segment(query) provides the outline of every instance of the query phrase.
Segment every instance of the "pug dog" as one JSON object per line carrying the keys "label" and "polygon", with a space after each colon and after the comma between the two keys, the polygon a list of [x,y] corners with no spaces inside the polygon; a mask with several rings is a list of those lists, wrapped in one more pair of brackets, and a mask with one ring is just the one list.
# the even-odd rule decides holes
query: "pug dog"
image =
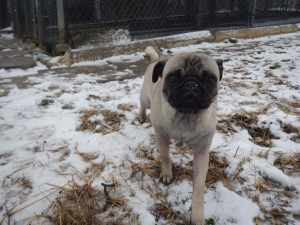
{"label": "pug dog", "polygon": [[148,46],[145,51],[145,57],[150,63],[146,71],[140,95],[140,106],[138,119],[141,124],[145,122],[146,118],[146,109],[151,109],[150,119],[154,129],[155,137],[160,155],[160,159],[162,166],[162,170],[160,175],[160,179],[163,183],[168,184],[173,180],[172,165],[169,153],[169,140],[172,139],[189,144],[194,152],[193,163],[193,188],[190,224],[195,225],[205,225],[204,208],[204,192],[206,175],[208,170],[209,156],[210,147],[216,128],[217,118],[217,96],[223,72],[223,65],[222,60],[215,60],[211,57],[202,53],[183,53],[172,56],[163,55],[156,47]]}

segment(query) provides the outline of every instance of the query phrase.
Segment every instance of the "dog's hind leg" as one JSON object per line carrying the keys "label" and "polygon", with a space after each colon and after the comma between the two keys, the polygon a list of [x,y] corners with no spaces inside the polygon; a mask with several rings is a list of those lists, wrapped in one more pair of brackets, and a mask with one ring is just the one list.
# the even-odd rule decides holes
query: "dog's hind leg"
{"label": "dog's hind leg", "polygon": [[162,171],[160,175],[160,179],[163,183],[167,184],[171,183],[173,179],[172,168],[171,160],[169,154],[169,144],[170,138],[163,135],[159,133],[155,130],[155,136],[158,147],[159,148],[160,158],[162,165]]}

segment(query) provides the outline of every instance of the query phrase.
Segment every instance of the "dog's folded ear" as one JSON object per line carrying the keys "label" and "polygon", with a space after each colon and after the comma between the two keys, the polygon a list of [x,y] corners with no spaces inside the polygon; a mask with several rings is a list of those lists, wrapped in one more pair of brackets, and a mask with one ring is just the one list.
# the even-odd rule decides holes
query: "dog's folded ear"
{"label": "dog's folded ear", "polygon": [[216,59],[218,60],[215,60],[219,68],[219,80],[221,80],[223,75],[223,69],[224,71],[223,65],[223,61],[220,59]]}
{"label": "dog's folded ear", "polygon": [[152,77],[152,82],[155,83],[157,82],[159,77],[162,77],[165,64],[166,64],[167,60],[160,60],[162,61],[158,61],[154,67]]}

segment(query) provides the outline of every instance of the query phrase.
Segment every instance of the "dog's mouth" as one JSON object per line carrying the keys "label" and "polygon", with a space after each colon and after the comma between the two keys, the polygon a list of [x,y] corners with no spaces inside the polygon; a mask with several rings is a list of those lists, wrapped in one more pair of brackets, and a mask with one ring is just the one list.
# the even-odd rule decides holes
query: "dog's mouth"
{"label": "dog's mouth", "polygon": [[206,109],[210,106],[211,102],[210,94],[209,94],[207,90],[203,84],[194,79],[189,79],[179,84],[175,87],[169,89],[168,95],[168,101],[171,106],[179,111],[179,112],[184,113],[197,113],[201,110]]}
{"label": "dog's mouth", "polygon": [[192,92],[186,92],[182,93],[181,91],[175,91],[169,98],[169,103],[172,107],[176,108],[179,112],[184,113],[190,113],[194,114],[199,112],[201,110],[206,109],[210,106],[211,102],[207,97],[199,92],[200,93]]}

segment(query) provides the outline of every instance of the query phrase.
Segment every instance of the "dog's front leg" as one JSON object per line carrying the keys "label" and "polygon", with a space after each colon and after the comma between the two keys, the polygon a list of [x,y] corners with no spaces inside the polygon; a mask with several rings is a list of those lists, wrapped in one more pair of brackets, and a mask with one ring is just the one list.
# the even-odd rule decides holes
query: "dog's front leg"
{"label": "dog's front leg", "polygon": [[139,123],[142,124],[146,121],[146,109],[141,106],[143,105],[141,105],[139,110],[138,119]]}
{"label": "dog's front leg", "polygon": [[171,183],[172,179],[173,179],[172,170],[171,160],[169,154],[169,144],[170,138],[165,136],[161,134],[155,130],[155,136],[158,147],[159,148],[160,158],[162,165],[162,171],[160,175],[160,179],[163,183],[167,184]]}
{"label": "dog's front leg", "polygon": [[204,194],[205,182],[208,169],[209,157],[209,147],[204,149],[201,149],[197,147],[193,147],[194,156],[193,163],[193,184],[192,205],[191,221],[190,224],[193,225],[204,225],[205,223],[204,210]]}

